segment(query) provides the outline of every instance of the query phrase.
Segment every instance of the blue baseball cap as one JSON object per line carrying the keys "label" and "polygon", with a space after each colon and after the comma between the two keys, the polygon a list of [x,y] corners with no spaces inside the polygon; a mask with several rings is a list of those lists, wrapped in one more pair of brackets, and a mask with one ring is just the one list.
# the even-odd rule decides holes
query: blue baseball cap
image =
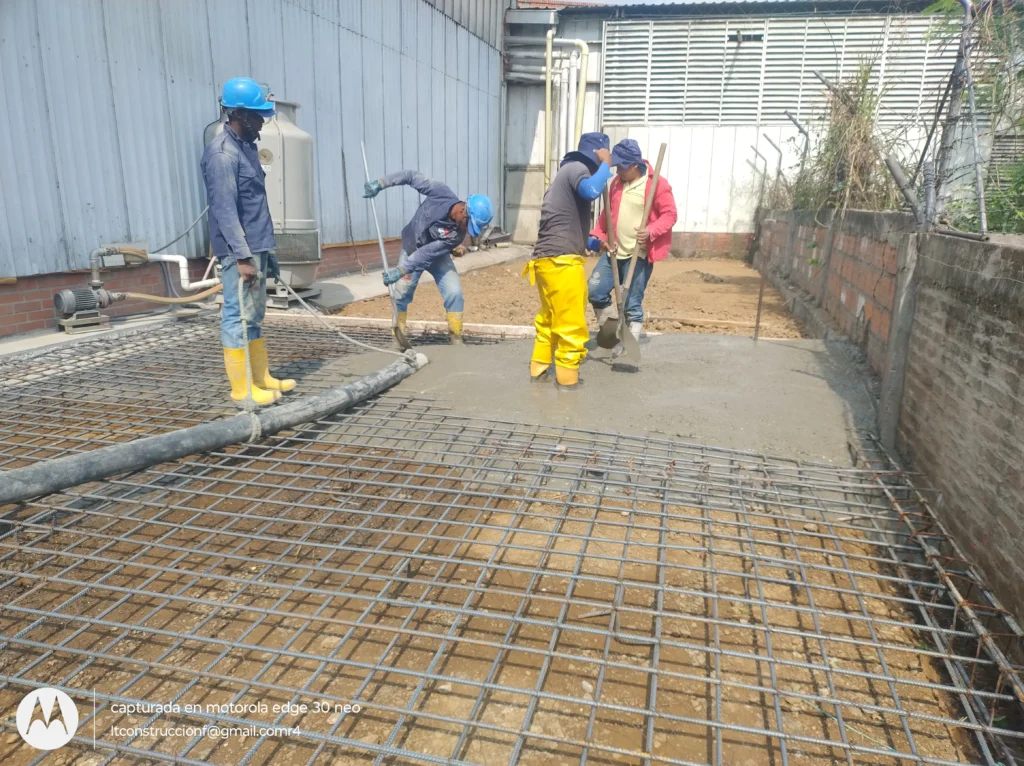
{"label": "blue baseball cap", "polygon": [[589,167],[592,173],[598,169],[600,162],[595,153],[599,149],[610,149],[610,139],[606,134],[599,132],[589,132],[581,135],[577,150],[567,153],[563,159],[561,165],[571,161],[582,161]]}
{"label": "blue baseball cap", "polygon": [[611,151],[612,165],[632,166],[644,164],[641,150],[637,141],[630,138],[626,138],[616,144]]}

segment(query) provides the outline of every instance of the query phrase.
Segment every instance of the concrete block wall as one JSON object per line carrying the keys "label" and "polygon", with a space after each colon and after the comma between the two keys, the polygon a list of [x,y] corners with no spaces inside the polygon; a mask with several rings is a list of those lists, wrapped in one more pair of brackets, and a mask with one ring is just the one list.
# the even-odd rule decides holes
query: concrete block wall
{"label": "concrete block wall", "polygon": [[875,373],[881,373],[885,360],[896,288],[897,256],[900,240],[915,229],[912,217],[899,213],[875,213],[863,211],[848,211],[840,218],[835,218],[832,210],[815,212],[803,211],[777,211],[769,214],[763,222],[759,264],[766,259],[770,269],[807,292],[827,313],[846,336],[859,343]]}
{"label": "concrete block wall", "polygon": [[[818,303],[823,314],[861,347],[883,382],[900,366],[904,371],[895,408],[895,447],[910,466],[924,474],[922,483],[939,490],[934,508],[965,554],[978,566],[1005,607],[1024,619],[1024,342],[1024,248],[960,239],[933,233],[916,235],[910,215],[848,211],[842,221],[833,221],[830,213],[770,212],[763,221],[757,263],[768,270],[773,280],[802,288],[804,302]],[[900,347],[894,314],[897,290],[913,283],[917,301],[905,324],[906,359],[896,359]],[[818,251],[821,264],[809,263]]]}
{"label": "concrete block wall", "polygon": [[670,253],[671,257],[692,258],[710,258],[715,257],[746,258],[754,234],[744,233],[696,232],[673,232]]}
{"label": "concrete block wall", "polygon": [[938,513],[969,558],[980,567],[1005,606],[1024,617],[1024,382],[1024,249],[970,241],[936,234],[922,235],[918,251],[918,286],[897,435],[898,450],[942,493]]}

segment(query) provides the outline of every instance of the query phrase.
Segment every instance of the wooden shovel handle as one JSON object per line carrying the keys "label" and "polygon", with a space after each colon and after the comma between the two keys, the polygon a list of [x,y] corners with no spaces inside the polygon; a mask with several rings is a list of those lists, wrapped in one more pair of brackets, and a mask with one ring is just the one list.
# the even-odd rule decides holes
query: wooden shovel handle
{"label": "wooden shovel handle", "polygon": [[[646,199],[640,227],[641,229],[646,228],[650,212],[656,192],[664,157],[667,147],[667,143],[662,143],[660,147],[658,158],[653,173],[650,189]],[[626,291],[628,291],[632,280],[640,248],[639,244],[634,250],[623,288]],[[644,246],[645,252],[648,246]]]}
{"label": "wooden shovel handle", "polygon": [[615,255],[612,251],[612,216],[610,202],[610,194],[607,186],[603,193],[603,201],[606,218],[607,228],[607,240],[609,248],[608,255],[610,262],[613,279],[615,304],[618,311],[621,315],[622,301],[623,299]]}

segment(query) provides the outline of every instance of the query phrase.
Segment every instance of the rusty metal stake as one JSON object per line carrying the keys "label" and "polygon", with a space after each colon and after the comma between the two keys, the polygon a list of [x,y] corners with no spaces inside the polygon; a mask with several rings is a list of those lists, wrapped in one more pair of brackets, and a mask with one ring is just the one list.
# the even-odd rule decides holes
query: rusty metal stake
{"label": "rusty metal stake", "polygon": [[762,270],[759,292],[756,317],[753,338],[754,342],[758,340],[760,323],[762,310],[763,298],[766,278],[764,273]]}

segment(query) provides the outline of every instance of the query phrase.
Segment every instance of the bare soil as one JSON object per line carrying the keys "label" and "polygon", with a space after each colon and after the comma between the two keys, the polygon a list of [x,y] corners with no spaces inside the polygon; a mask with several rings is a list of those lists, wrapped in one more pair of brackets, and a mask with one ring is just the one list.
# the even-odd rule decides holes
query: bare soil
{"label": "bare soil", "polygon": [[[645,325],[648,331],[740,335],[753,334],[760,283],[760,274],[741,261],[733,259],[670,259],[656,264],[644,301]],[[465,321],[470,323],[531,325],[538,307],[537,291],[521,274],[525,261],[517,260],[461,275],[466,298]],[[769,284],[765,285],[760,334],[765,337],[802,338],[801,326],[790,314],[781,295]],[[409,313],[411,319],[443,321],[446,313],[435,285],[426,282],[418,289]],[[347,305],[338,313],[348,316],[390,318],[390,305],[386,296]],[[588,276],[597,262],[592,257],[587,264]],[[596,328],[593,313],[588,311],[588,321]]]}

